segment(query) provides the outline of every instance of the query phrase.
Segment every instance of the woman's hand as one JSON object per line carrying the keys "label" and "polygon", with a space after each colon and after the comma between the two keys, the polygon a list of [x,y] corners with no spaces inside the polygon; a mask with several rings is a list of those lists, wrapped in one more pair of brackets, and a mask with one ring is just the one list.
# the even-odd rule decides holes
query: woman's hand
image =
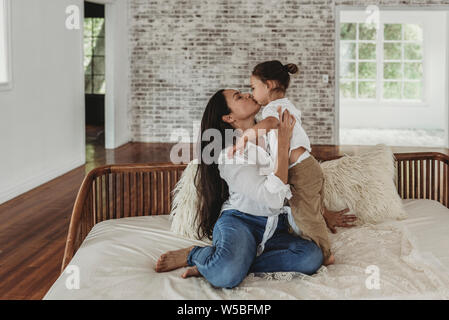
{"label": "woman's hand", "polygon": [[337,232],[336,227],[346,227],[348,228],[356,226],[353,224],[348,224],[353,222],[358,218],[354,215],[346,215],[345,213],[349,212],[349,208],[339,211],[331,211],[324,207],[324,209],[323,216],[329,229],[330,229],[332,233],[336,233]]}

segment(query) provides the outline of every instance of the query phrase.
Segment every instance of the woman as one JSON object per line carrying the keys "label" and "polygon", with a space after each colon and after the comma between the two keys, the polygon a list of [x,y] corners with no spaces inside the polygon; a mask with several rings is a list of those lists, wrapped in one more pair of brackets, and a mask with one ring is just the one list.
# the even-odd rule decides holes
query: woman
{"label": "woman", "polygon": [[[197,182],[199,201],[199,222],[198,237],[206,236],[213,239],[212,246],[201,247],[195,246],[163,254],[157,262],[156,271],[163,272],[190,266],[182,277],[203,276],[215,287],[231,288],[237,286],[249,272],[264,272],[291,271],[312,274],[321,266],[323,258],[321,251],[315,243],[289,232],[290,226],[297,231],[288,208],[284,206],[284,200],[291,195],[288,184],[289,146],[295,119],[286,111],[281,115],[278,131],[278,142],[277,165],[273,174],[260,175],[261,166],[257,163],[227,161],[227,149],[231,144],[226,146],[226,130],[238,129],[243,131],[253,126],[260,107],[252,98],[250,94],[242,94],[235,90],[220,90],[210,100],[203,115],[201,126],[201,136],[209,129],[219,130],[222,138],[220,152],[214,152],[210,154],[214,160],[211,165],[201,161],[198,167]],[[345,210],[335,215],[340,219],[344,219],[340,226],[354,220],[355,216],[344,216]],[[201,156],[207,148],[208,142],[201,141]],[[248,143],[248,147],[254,146],[262,156],[264,151],[260,152],[260,148]],[[236,154],[232,160],[240,156]]]}

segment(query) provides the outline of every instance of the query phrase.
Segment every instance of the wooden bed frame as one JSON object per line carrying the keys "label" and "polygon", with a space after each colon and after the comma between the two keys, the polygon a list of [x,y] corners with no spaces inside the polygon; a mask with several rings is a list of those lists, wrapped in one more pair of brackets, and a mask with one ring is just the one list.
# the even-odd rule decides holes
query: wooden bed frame
{"label": "wooden bed frame", "polygon": [[[187,164],[159,163],[151,163],[149,164],[137,164],[105,165],[92,170],[85,177],[77,196],[72,213],[62,266],[61,273],[68,264],[93,226],[98,223],[110,219],[116,219],[126,217],[160,215],[169,214],[173,195],[172,191]],[[430,199],[440,201],[444,206],[449,207],[449,178],[448,174],[449,156],[434,152],[421,152],[419,153],[395,153],[396,183],[399,195],[404,199]],[[317,157],[318,161],[326,161],[341,158],[340,157],[321,159]]]}

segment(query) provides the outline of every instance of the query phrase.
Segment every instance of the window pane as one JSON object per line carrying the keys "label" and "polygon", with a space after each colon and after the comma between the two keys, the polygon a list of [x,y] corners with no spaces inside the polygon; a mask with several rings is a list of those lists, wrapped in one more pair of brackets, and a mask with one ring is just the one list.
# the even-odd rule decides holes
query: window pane
{"label": "window pane", "polygon": [[401,60],[402,51],[401,50],[401,43],[384,43],[384,59],[387,60]]}
{"label": "window pane", "polygon": [[422,99],[421,90],[421,82],[404,82],[404,98],[407,99],[411,99],[420,100]]}
{"label": "window pane", "polygon": [[92,18],[85,18],[84,21],[84,36],[89,38],[92,37],[92,31],[93,25]]}
{"label": "window pane", "polygon": [[360,62],[359,65],[358,71],[359,73],[358,78],[361,79],[376,79],[376,67],[377,67],[376,63],[368,62]]}
{"label": "window pane", "polygon": [[363,59],[374,60],[376,59],[376,44],[366,43],[359,43],[359,59]]}
{"label": "window pane", "polygon": [[105,36],[104,31],[104,18],[93,18],[92,36],[95,37],[103,37]]}
{"label": "window pane", "polygon": [[404,53],[405,59],[410,60],[421,60],[422,58],[422,48],[421,44],[407,43],[405,44],[404,45]]}
{"label": "window pane", "polygon": [[93,41],[95,41],[93,50],[94,54],[94,55],[98,55],[103,56],[105,55],[105,38],[97,38]]}
{"label": "window pane", "polygon": [[10,47],[9,40],[9,35],[7,31],[8,27],[10,23],[10,18],[8,13],[5,9],[6,9],[6,3],[2,0],[0,0],[0,84],[6,84],[10,83],[11,79],[10,72],[9,68],[11,63],[10,58],[8,55],[9,45]]}
{"label": "window pane", "polygon": [[423,75],[422,64],[423,63],[404,63],[404,74],[406,79],[417,79],[415,80],[421,79]]}
{"label": "window pane", "polygon": [[351,79],[355,79],[355,63],[353,62],[343,62],[341,66],[341,78]]}
{"label": "window pane", "polygon": [[356,94],[355,93],[356,84],[355,81],[341,81],[340,84],[340,91],[341,97],[346,98],[355,98]]}
{"label": "window pane", "polygon": [[376,97],[376,83],[374,82],[370,82],[362,81],[364,82],[359,82],[358,89],[359,90],[358,95],[359,98],[370,98],[375,99]]}
{"label": "window pane", "polygon": [[346,43],[342,42],[341,44],[340,42],[340,55],[341,59],[356,59],[355,48],[356,48],[356,44],[354,43]]}
{"label": "window pane", "polygon": [[401,63],[384,63],[384,79],[401,79],[402,77],[401,67]]}
{"label": "window pane", "polygon": [[343,23],[342,25],[341,23],[340,34],[341,40],[356,40],[356,24],[354,23]]}
{"label": "window pane", "polygon": [[91,63],[92,57],[90,56],[85,56],[84,59],[84,64],[85,74],[91,74],[92,72],[92,67]]}
{"label": "window pane", "polygon": [[84,54],[90,56],[91,56],[93,52],[92,47],[92,38],[84,37]]}
{"label": "window pane", "polygon": [[359,40],[376,40],[377,36],[376,24],[372,24],[360,23],[359,26]]}
{"label": "window pane", "polygon": [[402,38],[402,28],[401,24],[385,24],[384,27],[384,39],[387,40],[401,40]]}
{"label": "window pane", "polygon": [[404,27],[404,40],[413,40],[422,41],[423,39],[423,31],[421,26],[420,25],[412,24],[405,24]]}
{"label": "window pane", "polygon": [[400,99],[401,97],[401,82],[384,82],[383,89],[383,95],[384,99]]}
{"label": "window pane", "polygon": [[105,61],[104,57],[95,57],[94,55],[93,60],[93,73],[96,75],[104,75],[105,73]]}
{"label": "window pane", "polygon": [[85,93],[87,94],[91,94],[92,92],[92,77],[89,75],[85,75]]}
{"label": "window pane", "polygon": [[94,76],[93,91],[94,94],[105,94],[105,80],[104,76]]}

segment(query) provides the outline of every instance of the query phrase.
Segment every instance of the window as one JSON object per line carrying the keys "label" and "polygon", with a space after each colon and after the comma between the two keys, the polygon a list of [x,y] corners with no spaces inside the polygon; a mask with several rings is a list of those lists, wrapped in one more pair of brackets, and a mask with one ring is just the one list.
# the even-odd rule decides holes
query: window
{"label": "window", "polygon": [[340,94],[342,99],[358,101],[363,100],[381,103],[398,101],[402,102],[417,103],[423,102],[424,98],[423,87],[424,83],[424,59],[423,28],[422,24],[406,23],[380,23],[377,29],[375,24],[369,24],[361,22],[345,22],[340,24]]}
{"label": "window", "polygon": [[372,99],[376,99],[377,63],[376,55],[377,40],[377,31],[374,25],[362,23],[343,23],[341,26],[341,32],[340,55],[341,59],[340,86],[341,93],[344,98],[353,99],[365,98]]}
{"label": "window", "polygon": [[415,24],[384,24],[384,33],[383,48],[384,52],[383,75],[383,99],[405,99],[422,101],[423,63],[423,33],[422,26]]}
{"label": "window", "polygon": [[11,72],[10,59],[9,24],[9,0],[0,0],[0,89],[10,88],[11,83]]}
{"label": "window", "polygon": [[84,23],[84,48],[85,58],[84,62],[85,72],[85,94],[105,94],[105,18],[85,18]]}

